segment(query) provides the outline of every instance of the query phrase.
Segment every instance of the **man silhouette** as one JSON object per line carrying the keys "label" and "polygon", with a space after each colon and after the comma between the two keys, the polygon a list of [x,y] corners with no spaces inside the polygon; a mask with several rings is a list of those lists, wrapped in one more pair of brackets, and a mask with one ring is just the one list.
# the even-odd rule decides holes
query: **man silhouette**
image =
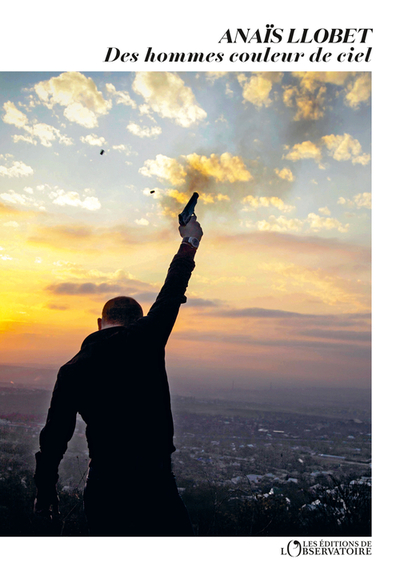
{"label": "man silhouette", "polygon": [[98,319],[98,330],[85,339],[78,354],[59,370],[45,425],[40,434],[40,451],[36,453],[35,481],[37,489],[34,512],[45,515],[58,514],[58,498],[56,488],[58,477],[58,467],[74,431],[78,411],[85,422],[90,461],[89,471],[84,493],[84,507],[91,535],[122,536],[181,536],[193,534],[188,514],[178,492],[171,466],[171,454],[175,449],[173,442],[173,424],[168,383],[165,365],[165,346],[175,322],[181,304],[186,301],[185,293],[194,265],[194,255],[204,232],[193,215],[187,225],[179,227],[182,242],[170,265],[165,282],[155,302],[145,318],[140,305],[132,298],[121,296],[108,301],[103,308],[102,317]]}

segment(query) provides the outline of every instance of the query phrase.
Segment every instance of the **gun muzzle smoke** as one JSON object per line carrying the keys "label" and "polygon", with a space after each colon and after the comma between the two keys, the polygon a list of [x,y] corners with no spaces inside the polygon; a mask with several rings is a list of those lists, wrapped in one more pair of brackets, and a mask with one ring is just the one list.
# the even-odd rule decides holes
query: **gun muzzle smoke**
{"label": "gun muzzle smoke", "polygon": [[186,226],[190,219],[194,213],[194,210],[199,196],[197,192],[194,192],[184,209],[178,216],[179,220],[179,224],[182,226]]}

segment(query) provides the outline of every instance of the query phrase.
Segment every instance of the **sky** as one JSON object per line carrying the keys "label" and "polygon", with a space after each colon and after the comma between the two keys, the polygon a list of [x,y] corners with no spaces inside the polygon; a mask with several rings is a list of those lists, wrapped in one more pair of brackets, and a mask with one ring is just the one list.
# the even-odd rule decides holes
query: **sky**
{"label": "sky", "polygon": [[0,337],[0,363],[33,364],[58,367],[77,353],[85,336],[94,331],[104,302],[117,295],[133,295],[147,312],[162,285],[168,266],[180,243],[177,217],[194,190],[200,194],[196,212],[204,232],[186,297],[167,347],[167,365],[172,389],[186,386],[259,388],[279,385],[370,388],[371,294],[371,74],[367,72],[142,72],[0,72]]}

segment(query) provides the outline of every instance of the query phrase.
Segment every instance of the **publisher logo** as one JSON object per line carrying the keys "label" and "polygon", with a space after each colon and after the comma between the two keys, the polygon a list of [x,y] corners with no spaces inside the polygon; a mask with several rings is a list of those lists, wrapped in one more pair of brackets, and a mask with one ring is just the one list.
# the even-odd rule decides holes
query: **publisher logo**
{"label": "publisher logo", "polygon": [[285,547],[281,547],[281,555],[293,557],[316,555],[371,555],[372,548],[370,540],[324,540],[322,539],[318,541],[310,540],[301,542],[297,540],[290,540]]}

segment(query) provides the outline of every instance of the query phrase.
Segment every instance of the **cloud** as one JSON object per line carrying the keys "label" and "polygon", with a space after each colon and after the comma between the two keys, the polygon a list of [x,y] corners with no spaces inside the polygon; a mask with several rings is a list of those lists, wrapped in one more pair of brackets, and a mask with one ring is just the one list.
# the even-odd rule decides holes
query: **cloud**
{"label": "cloud", "polygon": [[21,141],[30,144],[35,145],[38,143],[37,142],[32,136],[20,135],[13,135],[12,138],[15,144]]}
{"label": "cloud", "polygon": [[115,283],[128,285],[132,288],[143,290],[147,290],[152,287],[149,283],[138,280],[128,271],[120,269],[110,272],[106,272],[95,269],[87,269],[76,263],[63,260],[58,260],[57,262],[53,262],[53,265],[57,267],[56,273],[58,274],[62,273],[63,277],[68,276],[69,280],[74,279],[78,279],[82,281],[76,283],[81,283],[91,281],[95,283],[99,281],[102,283],[116,284]]}
{"label": "cloud", "polygon": [[139,219],[137,219],[136,218],[135,223],[141,226],[147,226],[149,225],[149,221],[147,219],[143,218]]}
{"label": "cloud", "polygon": [[[95,296],[107,294],[108,295],[125,295],[132,296],[141,301],[154,301],[157,295],[159,290],[154,288],[151,284],[135,279],[131,274],[123,270],[117,270],[111,273],[100,272],[95,270],[87,271],[75,267],[71,268],[67,268],[67,273],[74,274],[81,278],[80,281],[64,281],[50,284],[44,289],[54,295],[61,296]],[[88,282],[87,277],[93,278]]]}
{"label": "cloud", "polygon": [[277,197],[267,197],[263,196],[259,197],[255,197],[250,194],[242,199],[242,203],[245,204],[245,211],[257,209],[261,207],[268,207],[272,206],[283,212],[289,212],[295,209],[295,206],[291,205],[285,204],[283,200]]}
{"label": "cloud", "polygon": [[168,189],[166,193],[169,196],[173,198],[180,204],[186,204],[188,201],[188,197],[186,193],[180,192],[178,190],[174,189]]}
{"label": "cloud", "polygon": [[[61,144],[68,145],[72,145],[73,143],[72,139],[64,135],[62,135],[60,131],[53,126],[42,123],[35,123],[31,125],[24,128],[31,134],[34,141],[36,137],[42,145],[48,147],[52,146],[52,141],[57,139]],[[15,141],[18,137],[14,137]]]}
{"label": "cloud", "polygon": [[4,161],[6,165],[0,165],[0,176],[6,176],[10,178],[16,178],[28,176],[33,174],[33,169],[21,161],[11,160],[13,159],[12,155],[8,154],[6,155],[0,155],[0,160]]}
{"label": "cloud", "polygon": [[371,193],[365,192],[361,193],[354,196],[354,200],[357,208],[360,208],[364,207],[368,209],[371,209]]}
{"label": "cloud", "polygon": [[283,310],[269,309],[262,308],[256,307],[250,307],[248,308],[225,310],[218,311],[217,315],[220,317],[229,318],[252,318],[256,319],[283,318],[285,319],[290,318],[301,318],[310,317],[314,318],[319,316],[315,315],[303,314],[296,312],[291,312]]}
{"label": "cloud", "polygon": [[64,107],[64,115],[69,121],[77,123],[82,126],[88,128],[95,128],[98,124],[98,117],[108,113],[112,105],[111,101],[106,101],[101,93],[92,79],[79,72],[65,72],[58,76],[38,83],[34,86],[34,90],[42,103],[51,110],[57,105]]}
{"label": "cloud", "polygon": [[143,127],[132,122],[127,126],[128,131],[134,135],[143,138],[156,138],[162,133],[162,129],[158,126],[154,126],[150,128],[148,127]]}
{"label": "cloud", "polygon": [[371,209],[371,193],[365,192],[364,193],[360,193],[354,196],[352,200],[347,198],[341,197],[338,200],[338,204],[346,206],[352,208],[356,207],[357,209],[364,208]]}
{"label": "cloud", "polygon": [[101,147],[105,145],[106,141],[104,137],[100,137],[94,134],[91,134],[84,137],[82,135],[80,138],[81,142],[88,144],[92,146],[97,146]]}
{"label": "cloud", "polygon": [[187,306],[190,307],[194,307],[205,308],[209,307],[213,308],[215,307],[219,307],[224,304],[224,302],[220,300],[213,300],[201,298],[198,298],[190,296],[187,300]]}
{"label": "cloud", "polygon": [[310,141],[305,141],[295,144],[283,158],[288,160],[295,161],[306,159],[312,159],[320,165],[322,157],[322,148],[326,147],[328,151],[328,155],[337,161],[344,161],[351,160],[352,164],[360,164],[364,166],[368,164],[371,158],[369,154],[362,153],[362,148],[360,142],[349,134],[345,133],[344,135],[328,135],[321,137],[317,145]]}
{"label": "cloud", "polygon": [[106,87],[107,91],[114,97],[117,104],[121,104],[126,106],[130,106],[132,109],[136,109],[137,105],[135,101],[131,99],[130,94],[126,91],[118,91],[113,84],[107,82]]}
{"label": "cloud", "polygon": [[[298,329],[293,330],[297,335],[312,336],[346,340],[370,341],[371,337],[370,324],[371,314],[362,313],[344,314],[314,314],[304,313],[275,309],[270,309],[258,307],[247,307],[238,309],[220,309],[212,314],[220,318],[235,319],[243,320],[244,318],[257,320],[274,319],[278,320],[282,323],[287,322],[291,326],[299,326]],[[359,331],[351,330],[354,327],[361,327],[367,330]],[[337,327],[347,327],[347,330],[338,330]]]}
{"label": "cloud", "polygon": [[314,329],[303,330],[296,331],[296,335],[329,339],[342,341],[346,341],[366,343],[371,343],[371,331],[362,331],[340,330],[330,329],[316,328]]}
{"label": "cloud", "polygon": [[185,182],[186,172],[180,163],[175,159],[170,158],[164,155],[158,154],[155,160],[149,159],[145,161],[144,166],[139,169],[139,173],[147,177],[155,177],[161,180],[165,180],[175,185],[181,185]]}
{"label": "cloud", "polygon": [[322,137],[323,144],[327,147],[329,155],[338,161],[344,161],[351,160],[353,164],[367,165],[370,161],[370,155],[366,154],[361,154],[362,152],[361,144],[349,134],[345,133],[344,135],[330,135]]}
{"label": "cloud", "polygon": [[329,83],[338,86],[343,86],[355,76],[354,72],[336,72],[330,71],[326,72],[320,71],[309,71],[305,72],[292,72],[292,76],[300,80],[300,86],[303,91],[314,92],[318,89],[321,84]]}
{"label": "cloud", "polygon": [[47,124],[35,122],[30,122],[27,116],[16,108],[14,103],[9,101],[3,104],[3,107],[7,113],[3,116],[3,121],[26,131],[29,136],[19,135],[14,135],[13,138],[14,142],[22,141],[36,145],[38,140],[44,146],[48,147],[52,146],[52,142],[57,139],[61,144],[70,145],[72,144],[72,140],[64,135],[56,128]]}
{"label": "cloud", "polygon": [[294,80],[299,80],[298,84],[289,84],[284,87],[283,98],[284,104],[289,107],[296,107],[297,110],[293,120],[297,121],[302,119],[311,120],[317,120],[323,117],[326,111],[326,107],[327,85],[333,85],[341,88],[339,93],[344,95],[345,103],[351,107],[357,109],[361,103],[369,100],[371,91],[370,80],[370,74],[366,73],[358,74],[354,72],[293,72],[292,76]]}
{"label": "cloud", "polygon": [[367,102],[370,98],[371,94],[371,77],[370,73],[364,73],[357,77],[353,83],[349,84],[347,88],[347,92],[345,97],[345,101],[351,108],[358,109],[361,103]]}
{"label": "cloud", "polygon": [[189,127],[205,119],[207,115],[205,111],[197,104],[195,97],[192,91],[176,73],[166,72],[137,72],[132,85],[133,90],[144,98],[148,106],[161,117],[171,119],[183,127]]}
{"label": "cloud", "polygon": [[349,228],[349,224],[348,223],[344,225],[338,220],[334,218],[320,216],[314,213],[309,213],[306,219],[288,218],[283,215],[277,217],[273,215],[269,215],[268,220],[258,220],[255,224],[247,222],[247,226],[255,226],[261,231],[286,233],[287,232],[300,232],[305,228],[313,232],[318,232],[322,230],[333,230],[335,229],[342,233],[348,232]]}
{"label": "cloud", "polygon": [[17,109],[14,103],[10,101],[4,103],[3,107],[6,113],[2,118],[4,122],[15,126],[18,128],[23,128],[29,123],[28,117],[24,113]]}
{"label": "cloud", "polygon": [[[354,357],[353,350],[361,355],[368,355],[371,341],[371,333],[370,314],[359,313],[327,314],[304,313],[259,307],[249,307],[224,309],[211,307],[208,314],[219,320],[229,320],[233,322],[232,326],[224,327],[225,331],[203,331],[186,330],[176,333],[181,338],[202,341],[282,347],[286,346],[294,348],[309,348],[319,353],[324,350],[335,351],[343,350]],[[250,331],[252,335],[246,335],[234,332],[238,324]]]}
{"label": "cloud", "polygon": [[[206,204],[215,204],[217,210],[222,203],[231,202],[231,197],[225,192],[220,192],[215,186],[220,183],[248,182],[254,178],[248,170],[240,156],[234,156],[227,152],[220,155],[212,154],[209,157],[195,153],[188,155],[181,155],[178,160],[162,155],[157,155],[155,160],[148,159],[138,171],[143,175],[149,177],[155,176],[160,182],[169,183],[179,188],[170,188],[153,195],[160,203],[162,216],[176,219],[177,206],[187,203],[194,190],[199,193],[199,200]],[[235,190],[241,192],[240,188]]]}
{"label": "cloud", "polygon": [[240,156],[232,156],[229,152],[224,152],[219,157],[213,153],[209,157],[203,156],[193,153],[185,157],[188,164],[191,168],[197,171],[202,175],[206,177],[211,177],[220,182],[228,181],[231,183],[238,181],[248,181],[252,179],[252,176],[245,166]]}
{"label": "cloud", "polygon": [[203,185],[206,179],[212,178],[219,182],[228,182],[233,183],[237,181],[248,181],[253,178],[251,174],[247,169],[241,157],[232,155],[227,152],[218,156],[212,153],[209,157],[194,153],[180,158],[185,162],[185,167],[176,159],[170,158],[160,154],[156,156],[155,160],[149,159],[145,161],[144,166],[139,169],[140,173],[145,176],[150,177],[154,176],[161,180],[167,181],[174,185],[180,186],[184,184],[191,171],[191,178],[196,178],[196,172],[202,177],[202,182],[198,177],[195,182]]}
{"label": "cloud", "polygon": [[[39,185],[35,188],[50,199],[52,203],[61,206],[67,205],[82,208],[86,210],[97,210],[101,208],[99,200],[94,196],[92,189],[86,189],[82,192],[87,195],[82,199],[78,192],[64,190],[55,187],[52,191],[50,185]],[[0,198],[11,204],[19,206],[33,206],[41,210],[45,210],[45,201],[42,199],[37,200],[36,195],[39,193],[34,193],[33,189],[29,187],[24,187],[24,193],[18,193],[13,190],[8,191],[0,194]]]}
{"label": "cloud", "polygon": [[208,81],[212,84],[218,79],[227,75],[228,75],[228,72],[218,71],[209,71],[204,74],[207,80]]}
{"label": "cloud", "polygon": [[285,88],[283,95],[283,102],[288,107],[297,107],[297,111],[294,117],[295,122],[302,119],[311,120],[317,120],[323,117],[326,109],[325,102],[326,88],[322,85],[316,94],[312,94],[303,91],[296,87],[290,86]]}
{"label": "cloud", "polygon": [[132,149],[128,146],[124,144],[119,144],[121,145],[114,145],[113,144],[112,149],[124,154],[128,156],[133,154],[137,155],[138,154],[137,151],[132,151]]}
{"label": "cloud", "polygon": [[199,197],[199,200],[202,201],[207,204],[213,204],[217,202],[226,201],[230,201],[230,196],[219,193],[217,194],[213,194],[202,192]]}
{"label": "cloud", "polygon": [[84,209],[93,211],[101,208],[101,205],[97,197],[91,196],[87,196],[82,200],[77,192],[73,191],[65,191],[62,189],[58,189],[50,192],[49,196],[52,200],[53,203],[61,206],[70,205],[68,206],[80,207]]}
{"label": "cloud", "polygon": [[274,215],[271,215],[268,220],[262,220],[258,221],[255,225],[260,231],[277,232],[300,232],[303,228],[305,222],[297,218],[289,219],[284,216],[275,217]]}
{"label": "cloud", "polygon": [[282,82],[283,73],[273,72],[253,72],[250,76],[242,73],[238,74],[237,79],[242,88],[242,93],[244,100],[249,102],[258,107],[269,107],[272,103],[270,96],[274,84]]}
{"label": "cloud", "polygon": [[290,182],[293,182],[295,177],[294,176],[292,172],[289,168],[284,168],[280,170],[277,168],[273,170],[277,176],[283,180],[286,180]]}
{"label": "cloud", "polygon": [[18,193],[11,189],[7,192],[1,193],[0,196],[1,199],[4,200],[9,203],[16,205],[29,205],[31,201],[30,202],[30,198],[20,193]]}
{"label": "cloud", "polygon": [[57,284],[52,284],[47,286],[46,290],[54,294],[59,295],[97,295],[107,293],[114,293],[119,291],[119,288],[117,284],[112,284],[104,283],[96,284],[92,282],[78,283],[64,282]]}
{"label": "cloud", "polygon": [[318,164],[321,160],[321,149],[316,145],[310,141],[303,141],[305,142],[295,144],[292,148],[283,158],[286,158],[287,160],[296,161],[306,159],[314,159]]}
{"label": "cloud", "polygon": [[328,217],[322,217],[314,213],[309,213],[307,219],[308,224],[309,222],[310,229],[314,231],[318,231],[322,229],[330,230],[335,229],[342,233],[348,232],[349,228],[349,224],[344,225],[336,219]]}

